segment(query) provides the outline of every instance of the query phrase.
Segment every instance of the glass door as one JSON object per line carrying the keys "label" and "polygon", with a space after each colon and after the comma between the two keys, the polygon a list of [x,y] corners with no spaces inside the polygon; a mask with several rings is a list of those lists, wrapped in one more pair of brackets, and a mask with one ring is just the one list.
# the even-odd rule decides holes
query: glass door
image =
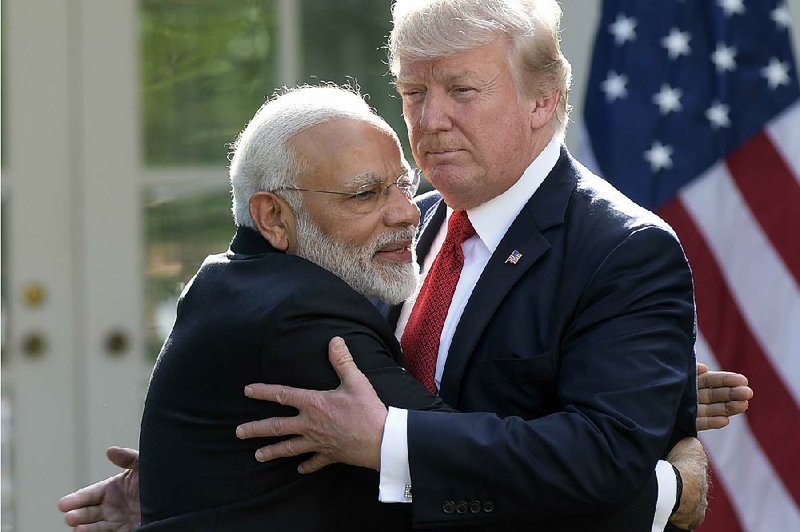
{"label": "glass door", "polygon": [[55,505],[62,494],[115,472],[103,454],[110,444],[137,446],[139,422],[150,369],[173,319],[177,295],[206,255],[225,250],[233,233],[226,167],[230,144],[264,100],[282,86],[323,81],[359,83],[371,102],[396,127],[402,127],[399,104],[388,82],[382,47],[389,28],[389,1],[326,0],[3,0],[2,160],[2,531],[63,530],[63,520]]}
{"label": "glass door", "polygon": [[141,331],[142,314],[140,214],[138,196],[138,101],[136,69],[136,3],[59,0],[6,0],[3,4],[4,43],[3,52],[3,223],[3,530],[56,530],[65,526],[56,505],[59,496],[81,484],[108,474],[112,470],[104,461],[104,448],[113,443],[136,446],[138,417],[146,378]]}

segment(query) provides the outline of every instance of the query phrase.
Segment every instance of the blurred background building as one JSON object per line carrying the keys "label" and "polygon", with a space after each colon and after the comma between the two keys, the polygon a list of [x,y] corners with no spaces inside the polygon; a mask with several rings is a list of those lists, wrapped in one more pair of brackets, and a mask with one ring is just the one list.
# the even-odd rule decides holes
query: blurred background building
{"label": "blurred background building", "polygon": [[[281,86],[324,81],[358,84],[371,104],[405,137],[399,102],[390,86],[383,47],[390,28],[389,0],[2,0],[2,496],[2,531],[31,532],[64,528],[55,503],[66,492],[114,472],[103,456],[108,445],[137,446],[139,418],[152,364],[173,321],[177,296],[206,254],[225,250],[233,232],[226,168],[229,144],[265,99]],[[563,47],[574,68],[573,119],[567,142],[577,154],[594,35],[600,20],[601,0],[564,0]],[[800,21],[800,0],[787,0],[788,14]]]}

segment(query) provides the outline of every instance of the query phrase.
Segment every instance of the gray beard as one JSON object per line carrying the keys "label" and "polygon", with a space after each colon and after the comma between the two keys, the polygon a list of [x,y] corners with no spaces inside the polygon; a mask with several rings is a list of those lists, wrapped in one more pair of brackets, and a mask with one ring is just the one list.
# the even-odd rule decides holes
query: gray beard
{"label": "gray beard", "polygon": [[393,305],[401,303],[413,294],[417,286],[419,278],[419,267],[416,261],[415,251],[412,246],[412,261],[408,263],[373,263],[373,256],[384,245],[398,240],[413,239],[416,229],[412,226],[382,234],[366,246],[362,247],[339,241],[322,231],[304,211],[298,209],[297,218],[297,255],[310,261],[338,276],[356,291],[369,299],[376,298]]}

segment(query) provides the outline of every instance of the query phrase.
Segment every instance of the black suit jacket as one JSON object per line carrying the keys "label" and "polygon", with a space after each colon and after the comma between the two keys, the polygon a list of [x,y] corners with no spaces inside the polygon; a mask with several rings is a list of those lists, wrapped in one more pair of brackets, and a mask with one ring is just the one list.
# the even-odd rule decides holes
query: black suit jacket
{"label": "black suit jacket", "polygon": [[[650,530],[656,494],[654,465],[681,436],[694,435],[696,410],[693,286],[690,271],[677,238],[668,225],[583,168],[563,149],[557,164],[514,221],[488,263],[472,293],[454,335],[442,379],[440,397],[465,414],[444,415],[433,412],[408,412],[409,457],[414,495],[413,516],[417,527],[487,522],[485,530],[545,530],[529,526],[556,513],[566,516],[551,523],[556,530]],[[423,260],[444,218],[446,206],[441,201],[426,211],[417,250]],[[488,522],[504,518],[516,524],[491,527]],[[515,265],[505,260],[515,251],[523,255]],[[424,207],[437,201],[432,195],[422,200]]]}
{"label": "black suit jacket", "polygon": [[333,389],[340,383],[327,358],[327,344],[334,335],[344,337],[358,365],[386,404],[415,409],[440,409],[444,406],[395,363],[400,357],[399,345],[382,317],[369,302],[334,275],[301,258],[275,251],[257,232],[240,227],[227,253],[208,257],[180,298],[176,323],[154,367],[144,411],[140,436],[141,498],[143,530],[269,530],[273,531],[407,530],[411,527],[407,505],[384,505],[377,501],[377,472],[344,465],[330,466],[312,475],[300,476],[295,469],[304,457],[259,464],[254,457],[255,450],[275,439],[240,440],[234,435],[237,424],[267,417],[295,415],[294,409],[244,397],[244,386],[253,382],[278,383],[302,388]]}

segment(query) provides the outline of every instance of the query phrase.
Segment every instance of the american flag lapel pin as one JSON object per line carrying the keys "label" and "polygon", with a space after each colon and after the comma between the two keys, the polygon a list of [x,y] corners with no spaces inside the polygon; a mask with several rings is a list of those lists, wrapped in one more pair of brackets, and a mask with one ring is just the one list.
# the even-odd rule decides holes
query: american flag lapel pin
{"label": "american flag lapel pin", "polygon": [[522,253],[515,249],[512,252],[508,257],[505,262],[505,264],[511,264],[516,265],[522,257]]}

